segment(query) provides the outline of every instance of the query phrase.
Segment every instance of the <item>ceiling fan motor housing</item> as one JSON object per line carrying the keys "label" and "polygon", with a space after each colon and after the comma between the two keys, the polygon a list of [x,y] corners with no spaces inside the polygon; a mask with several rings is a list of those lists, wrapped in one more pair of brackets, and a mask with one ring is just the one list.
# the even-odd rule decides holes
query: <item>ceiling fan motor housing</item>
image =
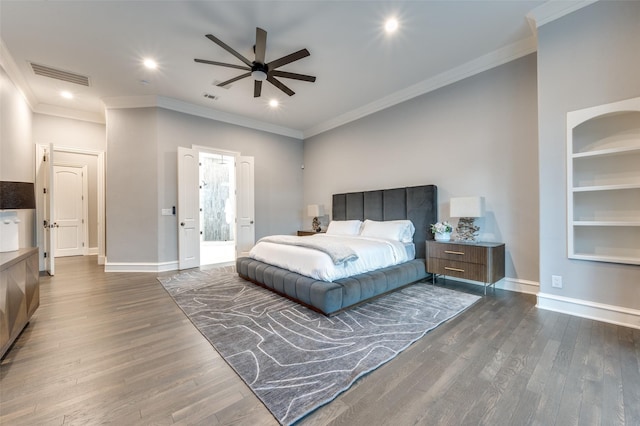
{"label": "ceiling fan motor housing", "polygon": [[258,81],[262,81],[266,80],[268,72],[268,66],[265,64],[258,63],[254,61],[251,70],[251,74],[254,79]]}

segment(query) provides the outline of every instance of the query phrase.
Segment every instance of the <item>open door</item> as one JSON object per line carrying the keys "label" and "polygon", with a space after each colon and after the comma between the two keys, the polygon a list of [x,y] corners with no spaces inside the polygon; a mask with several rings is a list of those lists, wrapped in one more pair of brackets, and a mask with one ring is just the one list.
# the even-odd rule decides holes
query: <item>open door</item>
{"label": "open door", "polygon": [[177,214],[178,222],[178,241],[179,269],[195,268],[200,266],[200,240],[199,235],[200,231],[199,220],[199,152],[193,149],[178,147],[178,210]]}
{"label": "open door", "polygon": [[55,248],[56,240],[55,223],[52,222],[55,210],[53,182],[54,169],[53,164],[53,143],[45,151],[41,170],[44,175],[44,188],[43,192],[44,208],[44,219],[43,223],[44,231],[44,262],[45,270],[49,275],[53,276],[55,272]]}
{"label": "open door", "polygon": [[236,253],[237,257],[246,257],[255,243],[255,229],[254,182],[254,157],[242,156],[238,158],[236,169],[237,177],[237,242]]}

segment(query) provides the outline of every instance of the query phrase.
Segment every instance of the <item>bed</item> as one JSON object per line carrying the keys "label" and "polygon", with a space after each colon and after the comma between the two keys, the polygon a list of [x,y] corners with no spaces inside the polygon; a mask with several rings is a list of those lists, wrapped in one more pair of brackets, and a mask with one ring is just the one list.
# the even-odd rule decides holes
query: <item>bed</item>
{"label": "bed", "polygon": [[331,282],[314,278],[276,266],[263,261],[245,257],[236,259],[236,266],[239,276],[322,313],[331,315],[428,277],[425,266],[426,239],[433,239],[429,225],[437,222],[437,187],[433,185],[418,186],[370,191],[334,194],[332,198],[332,220],[337,221],[359,220],[386,221],[410,220],[416,229],[412,240],[416,257],[402,263],[355,275],[337,279]]}

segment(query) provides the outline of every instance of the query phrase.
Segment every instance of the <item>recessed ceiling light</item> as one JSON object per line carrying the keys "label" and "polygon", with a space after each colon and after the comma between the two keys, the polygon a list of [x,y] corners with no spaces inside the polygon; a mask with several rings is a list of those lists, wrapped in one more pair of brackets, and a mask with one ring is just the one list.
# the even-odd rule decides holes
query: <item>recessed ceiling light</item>
{"label": "recessed ceiling light", "polygon": [[71,99],[73,98],[73,94],[71,92],[67,91],[64,91],[60,92],[60,94],[63,98],[69,99]]}
{"label": "recessed ceiling light", "polygon": [[157,68],[157,64],[154,60],[150,59],[145,59],[143,63],[144,63],[145,67],[151,69],[155,69]]}
{"label": "recessed ceiling light", "polygon": [[385,31],[388,33],[392,33],[396,31],[398,27],[398,21],[394,18],[389,18],[385,23]]}
{"label": "recessed ceiling light", "polygon": [[277,99],[271,99],[269,102],[269,106],[273,108],[275,108],[279,106],[279,103]]}

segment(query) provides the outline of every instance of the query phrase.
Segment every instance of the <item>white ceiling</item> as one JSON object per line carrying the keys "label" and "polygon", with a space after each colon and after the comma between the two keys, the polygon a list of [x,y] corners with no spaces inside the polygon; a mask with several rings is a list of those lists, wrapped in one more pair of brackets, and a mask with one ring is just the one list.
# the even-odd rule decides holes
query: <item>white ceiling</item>
{"label": "white ceiling", "polygon": [[[155,104],[215,117],[300,138],[312,135],[536,50],[535,36],[525,15],[544,1],[301,1],[0,1],[0,36],[3,47],[3,66],[22,90],[34,110],[98,121],[103,120],[105,106]],[[310,56],[282,67],[283,71],[314,75],[318,80],[314,83],[281,79],[297,93],[291,98],[265,81],[261,98],[253,98],[253,82],[249,77],[234,83],[228,88],[215,87],[214,83],[234,77],[244,71],[195,63],[194,57],[242,65],[237,59],[206,38],[205,34],[211,33],[248,58],[252,59],[256,25],[268,31],[266,60],[270,61],[303,48],[310,50]],[[36,63],[89,76],[90,86],[86,87],[35,75],[28,62]],[[396,16],[401,27],[390,36],[383,31],[384,20]],[[155,58],[160,67],[154,71],[146,70],[140,62],[147,57]],[[63,99],[58,93],[67,89],[76,95],[72,100]],[[277,109],[269,108],[266,102],[275,97],[282,103]],[[205,98],[204,93],[216,95],[216,101]]]}

